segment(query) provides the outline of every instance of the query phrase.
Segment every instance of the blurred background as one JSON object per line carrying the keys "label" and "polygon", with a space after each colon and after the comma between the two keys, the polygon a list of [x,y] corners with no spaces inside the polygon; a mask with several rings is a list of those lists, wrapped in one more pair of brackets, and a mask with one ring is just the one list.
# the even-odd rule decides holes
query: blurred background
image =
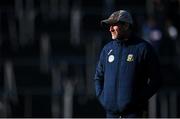
{"label": "blurred background", "polygon": [[88,117],[104,117],[105,113],[95,96],[94,83],[93,79],[97,62],[99,58],[100,51],[105,44],[112,39],[107,29],[102,29],[100,25],[100,21],[107,18],[111,13],[120,9],[128,10],[132,14],[134,21],[134,29],[137,34],[152,44],[159,55],[163,77],[163,85],[157,94],[150,99],[147,113],[148,117],[180,117],[180,41],[179,33],[180,27],[180,0],[105,0],[0,0],[0,117]]}

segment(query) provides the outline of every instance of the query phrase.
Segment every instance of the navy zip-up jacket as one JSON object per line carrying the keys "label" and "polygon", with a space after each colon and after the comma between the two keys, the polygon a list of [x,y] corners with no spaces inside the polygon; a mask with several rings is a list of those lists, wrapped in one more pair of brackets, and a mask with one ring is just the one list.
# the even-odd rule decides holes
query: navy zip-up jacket
{"label": "navy zip-up jacket", "polygon": [[105,45],[101,52],[99,61],[97,66],[94,81],[95,79],[96,94],[100,102],[106,111],[122,113],[123,114],[140,109],[141,107],[140,105],[146,104],[148,100],[158,90],[161,81],[160,70],[159,62],[156,54],[151,45],[145,41],[137,37],[133,36],[129,40],[125,41],[119,40],[114,40]]}

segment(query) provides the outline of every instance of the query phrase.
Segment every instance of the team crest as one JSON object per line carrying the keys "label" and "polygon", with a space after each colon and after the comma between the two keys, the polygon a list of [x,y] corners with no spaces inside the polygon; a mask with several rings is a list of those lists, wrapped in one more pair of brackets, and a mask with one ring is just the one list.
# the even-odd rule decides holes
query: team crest
{"label": "team crest", "polygon": [[110,55],[108,58],[108,60],[110,63],[114,61],[114,55]]}
{"label": "team crest", "polygon": [[134,57],[133,54],[129,54],[127,58],[127,61],[130,62],[134,61]]}

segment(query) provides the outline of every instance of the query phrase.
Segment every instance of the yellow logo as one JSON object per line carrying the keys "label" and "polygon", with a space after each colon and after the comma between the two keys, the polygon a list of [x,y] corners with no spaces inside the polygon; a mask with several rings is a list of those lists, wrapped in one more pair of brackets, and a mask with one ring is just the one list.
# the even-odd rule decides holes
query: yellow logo
{"label": "yellow logo", "polygon": [[134,61],[134,57],[133,54],[129,54],[127,58],[127,61],[130,62]]}

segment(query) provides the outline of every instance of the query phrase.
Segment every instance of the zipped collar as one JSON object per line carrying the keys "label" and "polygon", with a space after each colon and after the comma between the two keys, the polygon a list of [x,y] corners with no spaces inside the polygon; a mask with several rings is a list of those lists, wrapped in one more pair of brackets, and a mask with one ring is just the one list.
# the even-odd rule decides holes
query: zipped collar
{"label": "zipped collar", "polygon": [[137,40],[138,38],[134,35],[133,34],[127,39],[129,40],[119,39],[115,39],[115,42],[118,44],[123,44],[127,45],[131,44]]}

